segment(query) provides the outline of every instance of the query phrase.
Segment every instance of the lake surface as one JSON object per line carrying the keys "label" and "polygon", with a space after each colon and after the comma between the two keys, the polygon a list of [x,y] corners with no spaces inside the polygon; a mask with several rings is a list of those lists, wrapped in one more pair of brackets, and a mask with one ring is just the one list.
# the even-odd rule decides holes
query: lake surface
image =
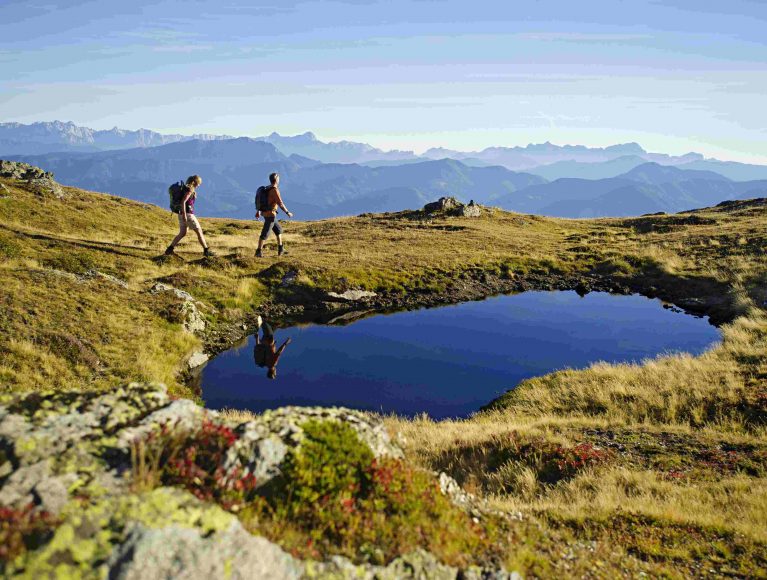
{"label": "lake surface", "polygon": [[642,297],[591,293],[581,298],[574,292],[527,292],[456,305],[373,316],[344,326],[308,325],[274,329],[276,348],[290,337],[291,341],[278,361],[276,379],[267,379],[267,369],[256,366],[254,359],[255,336],[211,360],[201,373],[202,394],[207,406],[216,409],[231,407],[258,411],[288,405],[339,405],[353,408],[410,415],[426,412],[434,418],[465,417],[525,379],[567,367],[582,368],[595,361],[637,361],[668,352],[702,353],[720,338],[719,331],[705,320],[663,307],[662,302]]}

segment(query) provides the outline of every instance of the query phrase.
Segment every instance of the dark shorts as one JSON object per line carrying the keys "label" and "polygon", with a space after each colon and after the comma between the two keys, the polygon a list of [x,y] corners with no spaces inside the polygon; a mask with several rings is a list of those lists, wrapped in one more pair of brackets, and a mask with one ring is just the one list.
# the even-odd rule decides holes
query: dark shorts
{"label": "dark shorts", "polygon": [[270,231],[274,231],[275,235],[282,235],[282,229],[276,217],[264,217],[264,223],[260,237],[261,240],[265,240],[268,238]]}

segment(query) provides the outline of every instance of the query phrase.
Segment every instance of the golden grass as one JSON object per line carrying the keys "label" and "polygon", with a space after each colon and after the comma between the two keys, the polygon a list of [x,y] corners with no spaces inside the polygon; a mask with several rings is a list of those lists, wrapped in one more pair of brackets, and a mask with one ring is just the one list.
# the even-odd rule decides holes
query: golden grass
{"label": "golden grass", "polygon": [[[202,342],[165,318],[163,300],[146,292],[159,278],[192,293],[202,304],[210,325],[236,322],[279,294],[280,273],[269,278],[266,269],[279,263],[278,271],[298,270],[300,286],[324,290],[363,288],[383,292],[443,291],[452,281],[491,272],[501,276],[555,273],[601,274],[621,283],[642,280],[669,294],[719,292],[733,320],[722,328],[722,342],[700,356],[675,355],[627,365],[595,364],[584,370],[564,370],[525,381],[496,402],[493,409],[460,422],[386,417],[386,424],[403,446],[409,459],[429,468],[446,469],[505,511],[522,511],[526,519],[509,562],[534,575],[578,575],[604,577],[645,573],[687,576],[697,569],[690,562],[707,557],[700,543],[728,537],[731,563],[754,557],[755,568],[740,568],[739,575],[751,575],[767,553],[767,496],[763,468],[767,469],[767,260],[767,206],[702,210],[696,224],[676,223],[677,216],[627,219],[559,220],[492,210],[473,220],[453,218],[415,219],[405,214],[343,218],[285,225],[289,255],[277,260],[272,241],[262,262],[252,258],[260,225],[245,221],[202,218],[202,226],[220,258],[204,264],[195,236],[189,235],[179,248],[183,262],[154,261],[176,232],[175,215],[148,205],[68,188],[66,202],[36,195],[19,182],[4,180],[11,193],[0,201],[0,385],[6,389],[108,389],[119,381],[148,380],[167,383],[175,393],[190,395],[180,377],[184,358]],[[607,445],[610,432],[626,439],[629,451],[555,484],[541,482],[534,468],[514,461],[491,467],[493,455],[512,432],[542,444],[569,448],[581,444]],[[719,472],[696,458],[732,448],[753,470]],[[127,288],[81,275],[89,267],[127,281]],[[225,410],[222,415],[235,422],[253,417],[248,411]],[[674,529],[667,552],[654,531]],[[677,463],[693,475],[678,480],[667,477]],[[594,550],[573,548],[585,536],[597,538]],[[650,523],[626,523],[625,514],[640,516]],[[664,447],[666,439],[687,442],[681,447]],[[575,555],[558,563],[565,548]]]}

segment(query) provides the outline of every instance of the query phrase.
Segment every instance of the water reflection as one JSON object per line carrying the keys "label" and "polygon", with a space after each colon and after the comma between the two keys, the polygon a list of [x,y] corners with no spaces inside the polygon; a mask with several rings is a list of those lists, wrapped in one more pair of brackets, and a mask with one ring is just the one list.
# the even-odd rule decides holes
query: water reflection
{"label": "water reflection", "polygon": [[286,339],[280,347],[276,349],[276,344],[275,333],[269,323],[263,322],[259,331],[255,336],[255,344],[253,354],[256,367],[267,368],[266,375],[268,379],[275,379],[277,375],[277,365],[279,360],[286,348],[292,341],[290,337]]}
{"label": "water reflection", "polygon": [[[464,417],[527,378],[563,368],[583,368],[596,361],[631,362],[671,352],[701,353],[720,337],[717,330],[704,320],[663,308],[661,302],[637,296],[621,296],[593,293],[581,298],[574,292],[531,292],[451,306],[367,317],[351,322],[344,318],[331,325],[284,326],[264,324],[247,342],[214,358],[201,371],[202,395],[208,408],[245,408],[257,412],[286,405],[319,406],[339,406],[412,416],[425,412],[434,418]],[[269,388],[267,381],[276,376],[279,367],[279,386]]]}

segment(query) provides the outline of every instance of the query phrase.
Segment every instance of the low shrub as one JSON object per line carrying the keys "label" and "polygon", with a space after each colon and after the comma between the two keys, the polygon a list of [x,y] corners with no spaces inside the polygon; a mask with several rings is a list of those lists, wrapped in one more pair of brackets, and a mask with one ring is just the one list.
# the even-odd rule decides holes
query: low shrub
{"label": "low shrub", "polygon": [[237,436],[229,427],[210,421],[204,421],[200,429],[192,432],[179,431],[166,425],[158,432],[151,433],[146,439],[136,442],[132,449],[134,487],[140,490],[150,489],[158,485],[167,485],[185,488],[203,501],[215,501],[227,510],[236,511],[255,496],[256,478],[250,473],[226,472],[223,466],[226,452],[237,440]]}
{"label": "low shrub", "polygon": [[279,543],[299,557],[321,557],[339,553],[357,561],[369,561],[380,564],[420,547],[430,551],[443,561],[455,565],[466,565],[478,557],[501,552],[497,547],[498,529],[488,521],[480,525],[455,506],[441,492],[433,475],[412,467],[397,459],[376,459],[348,425],[335,422],[309,422],[303,426],[306,438],[297,452],[292,453],[285,466],[283,486],[263,504],[256,504],[242,515],[247,526]]}
{"label": "low shrub", "polygon": [[58,524],[58,518],[44,511],[34,511],[34,505],[30,504],[20,509],[0,506],[0,572],[3,572],[6,563],[10,562],[27,552],[36,549],[44,544],[49,540]]}

